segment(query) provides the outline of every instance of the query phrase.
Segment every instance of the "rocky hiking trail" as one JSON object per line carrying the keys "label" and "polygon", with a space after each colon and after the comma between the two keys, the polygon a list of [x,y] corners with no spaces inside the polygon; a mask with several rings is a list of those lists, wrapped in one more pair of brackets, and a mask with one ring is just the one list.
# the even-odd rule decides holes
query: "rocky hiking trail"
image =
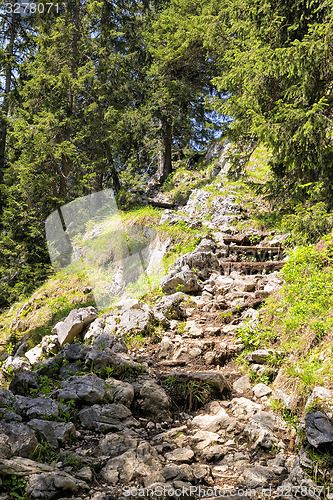
{"label": "rocky hiking trail", "polygon": [[[271,409],[268,402],[273,390],[266,384],[251,384],[249,377],[240,372],[234,358],[245,349],[237,332],[245,321],[254,326],[258,321],[258,308],[268,296],[278,291],[283,281],[277,273],[283,265],[283,251],[279,238],[250,229],[240,232],[231,225],[237,211],[231,196],[221,197],[213,211],[211,233],[202,239],[195,250],[178,258],[161,282],[163,293],[153,306],[134,299],[120,300],[115,310],[100,317],[92,307],[73,310],[39,345],[27,351],[24,342],[13,356],[9,356],[2,367],[3,377],[11,379],[8,389],[0,389],[0,484],[4,485],[0,500],[10,499],[9,490],[27,498],[53,499],[112,500],[130,498],[234,498],[299,498],[301,490],[303,498],[321,498],[320,492],[301,466],[306,466],[306,457],[293,450],[296,431]],[[254,374],[269,373],[272,380],[278,373],[264,363],[272,356],[280,356],[284,353],[260,349],[246,355]],[[199,189],[191,198],[184,215],[166,210],[161,219],[192,221],[198,215],[191,212],[191,206],[201,193]],[[127,346],[124,340],[136,334],[145,335],[146,341],[141,347]]]}

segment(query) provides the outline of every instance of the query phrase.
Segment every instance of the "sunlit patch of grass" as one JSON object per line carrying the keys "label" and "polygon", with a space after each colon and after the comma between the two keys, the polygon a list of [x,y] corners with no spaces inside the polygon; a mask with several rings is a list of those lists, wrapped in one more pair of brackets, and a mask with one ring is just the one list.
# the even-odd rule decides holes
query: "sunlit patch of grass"
{"label": "sunlit patch of grass", "polygon": [[82,271],[78,273],[63,270],[54,275],[27,300],[21,302],[14,305],[0,316],[0,341],[3,348],[2,353],[5,353],[5,346],[10,342],[17,344],[24,339],[28,339],[28,346],[32,347],[37,344],[41,340],[43,336],[51,334],[51,330],[55,323],[67,315],[74,307],[85,307],[89,305],[94,305],[94,299],[92,293],[86,294],[82,291],[87,284],[87,280]]}
{"label": "sunlit patch of grass", "polygon": [[333,388],[333,352],[332,348],[333,334],[333,268],[332,243],[328,243],[327,248],[319,252],[314,246],[300,247],[290,253],[289,258],[281,272],[284,277],[285,282],[279,293],[269,298],[260,313],[261,323],[254,327],[244,327],[240,331],[240,335],[247,348],[253,350],[264,346],[283,351],[285,355],[280,365],[280,375],[277,380],[276,387],[294,393],[296,387],[298,392],[302,397],[304,402],[315,386],[322,385],[329,388]]}

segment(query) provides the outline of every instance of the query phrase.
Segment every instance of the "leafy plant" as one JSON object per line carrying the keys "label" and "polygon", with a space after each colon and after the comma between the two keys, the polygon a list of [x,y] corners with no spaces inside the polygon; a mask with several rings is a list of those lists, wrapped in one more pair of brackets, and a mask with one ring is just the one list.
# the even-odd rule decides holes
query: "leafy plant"
{"label": "leafy plant", "polygon": [[281,225],[283,230],[291,233],[288,241],[292,244],[305,245],[315,243],[324,235],[332,231],[333,227],[333,214],[328,212],[324,202],[320,202],[310,206],[305,206],[299,203],[295,208],[295,213],[283,216]]}
{"label": "leafy plant", "polygon": [[2,476],[2,485],[4,489],[9,495],[11,498],[15,498],[19,500],[23,500],[27,499],[27,495],[25,489],[27,481],[23,478],[15,475],[9,475],[7,476]]}
{"label": "leafy plant", "polygon": [[177,333],[180,335],[184,334],[186,326],[186,321],[181,321],[183,322],[179,322],[177,326]]}
{"label": "leafy plant", "polygon": [[58,421],[69,422],[73,417],[77,409],[75,401],[72,399],[65,402],[63,401],[65,400],[60,400],[60,402],[58,406],[58,415],[57,419]]}

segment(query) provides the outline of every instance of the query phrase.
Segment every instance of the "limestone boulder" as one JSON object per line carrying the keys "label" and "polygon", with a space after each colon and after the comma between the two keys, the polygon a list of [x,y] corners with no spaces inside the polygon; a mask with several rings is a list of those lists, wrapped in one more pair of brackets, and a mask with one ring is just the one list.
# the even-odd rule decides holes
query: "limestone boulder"
{"label": "limestone boulder", "polygon": [[184,266],[181,271],[173,270],[162,279],[160,284],[162,289],[165,294],[173,294],[178,291],[181,291],[185,293],[194,293],[200,290],[200,286],[198,283],[196,274],[187,266]]}
{"label": "limestone boulder", "polygon": [[62,382],[61,387],[58,393],[58,399],[66,401],[72,400],[83,403],[92,404],[100,403],[103,399],[105,394],[105,382],[95,374],[91,373],[83,376],[74,376]]}
{"label": "limestone boulder", "polygon": [[140,376],[133,385],[134,385],[136,396],[136,403],[140,410],[142,412],[154,420],[159,421],[171,421],[170,406],[170,401],[163,387],[159,385],[152,379],[142,379]]}
{"label": "limestone boulder", "polygon": [[11,390],[0,388],[0,408],[3,408],[12,405],[15,399],[15,397]]}
{"label": "limestone boulder", "polygon": [[14,394],[22,395],[23,396],[29,394],[31,389],[35,390],[38,389],[38,376],[35,372],[27,371],[25,370],[14,375],[9,386],[10,391]]}
{"label": "limestone boulder", "polygon": [[[14,456],[29,458],[32,457],[38,443],[35,433],[32,429],[23,423],[9,422],[9,423],[2,420],[0,422],[0,433],[2,445],[2,454],[1,458],[7,458]],[[10,450],[8,453],[8,446]]]}
{"label": "limestone boulder", "polygon": [[31,419],[27,425],[32,429],[33,429],[39,441],[44,441],[50,444],[51,447],[56,448],[61,444],[67,443],[73,438],[75,438],[76,433],[74,424],[70,422],[66,423],[62,422],[56,422],[38,419]]}
{"label": "limestone boulder", "polygon": [[78,335],[83,331],[85,327],[89,325],[92,321],[98,317],[98,313],[94,307],[86,307],[88,308],[73,309],[69,314],[65,320],[58,322],[52,330],[52,333],[57,335],[58,341],[61,347],[62,346],[67,343],[71,343],[77,335]]}
{"label": "limestone boulder", "polygon": [[321,446],[330,445],[333,443],[333,424],[331,420],[329,420],[325,414],[319,411],[315,412],[308,412],[305,416],[305,434],[308,441],[311,445],[317,448]]}
{"label": "limestone boulder", "polygon": [[27,493],[31,495],[32,498],[50,500],[54,498],[59,498],[59,496],[76,494],[81,490],[86,491],[90,489],[86,482],[80,480],[61,470],[56,470],[51,472],[43,472],[39,474],[33,474],[28,476],[26,489]]}
{"label": "limestone boulder", "polygon": [[108,461],[106,465],[102,468],[101,473],[102,478],[109,484],[115,484],[118,482],[125,484],[135,479],[143,478],[156,475],[154,474],[161,469],[161,464],[156,451],[147,441],[140,442],[135,450],[130,450],[115,458]]}
{"label": "limestone boulder", "polygon": [[181,306],[182,301],[187,297],[181,292],[177,292],[167,296],[162,297],[156,304],[154,308],[154,314],[156,318],[163,323],[168,323],[168,320],[172,319],[177,320],[182,320],[186,318],[186,314],[184,310]]}
{"label": "limestone boulder", "polygon": [[106,381],[105,398],[108,402],[120,403],[128,407],[130,407],[133,402],[134,398],[134,389],[133,385],[125,381],[119,380],[112,378],[108,378]]}
{"label": "limestone boulder", "polygon": [[110,403],[112,404],[97,405],[97,404],[90,407],[84,408],[79,412],[78,417],[83,427],[92,430],[105,433],[108,432],[122,432],[128,430],[128,428],[138,425],[138,422],[133,418],[130,410],[125,405]]}
{"label": "limestone boulder", "polygon": [[118,302],[113,313],[105,318],[105,322],[104,333],[107,334],[126,335],[130,334],[141,333],[146,334],[150,331],[155,321],[152,307],[137,299],[125,299]]}
{"label": "limestone boulder", "polygon": [[33,398],[21,396],[17,396],[13,406],[16,412],[20,415],[28,419],[50,417],[54,419],[58,417],[59,410],[59,406],[57,402],[49,398],[41,398],[43,397]]}

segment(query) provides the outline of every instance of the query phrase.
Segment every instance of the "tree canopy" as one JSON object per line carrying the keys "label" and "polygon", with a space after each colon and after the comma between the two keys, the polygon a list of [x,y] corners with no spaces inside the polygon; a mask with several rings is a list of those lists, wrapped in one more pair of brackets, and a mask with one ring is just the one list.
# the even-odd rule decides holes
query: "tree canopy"
{"label": "tree canopy", "polygon": [[[54,210],[79,196],[111,187],[117,194],[145,188],[153,175],[157,183],[162,183],[173,170],[173,160],[206,145],[218,127],[234,141],[232,165],[235,174],[240,173],[246,160],[256,144],[264,144],[270,152],[272,180],[265,185],[266,190],[283,199],[321,198],[331,204],[333,148],[332,141],[333,75],[332,0],[266,0],[123,0],[116,2],[105,0],[66,0],[54,8],[23,17],[12,13],[8,2],[2,6],[0,13],[0,214],[0,307],[6,306],[44,278],[49,268],[43,225],[46,218]],[[211,120],[213,110],[224,122]]]}

